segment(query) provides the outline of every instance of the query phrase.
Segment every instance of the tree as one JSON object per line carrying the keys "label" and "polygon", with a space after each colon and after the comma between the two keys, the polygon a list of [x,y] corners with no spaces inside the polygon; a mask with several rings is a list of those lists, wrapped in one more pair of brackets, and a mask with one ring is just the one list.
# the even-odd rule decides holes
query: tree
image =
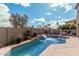
{"label": "tree", "polygon": [[16,14],[12,14],[10,17],[10,22],[13,26],[15,28],[19,28],[17,27],[22,28],[26,25],[27,25],[27,21],[28,17],[27,15],[23,15],[23,16],[17,13]]}
{"label": "tree", "polygon": [[76,29],[76,25],[72,25],[71,28],[72,29]]}
{"label": "tree", "polygon": [[51,26],[51,24],[46,25],[49,26]]}
{"label": "tree", "polygon": [[63,24],[61,28],[63,29],[67,29],[65,30],[70,29],[76,29],[76,25],[72,24],[74,25],[66,24],[64,26]]}
{"label": "tree", "polygon": [[57,29],[59,29],[59,22],[57,22],[56,25],[57,25]]}
{"label": "tree", "polygon": [[65,25],[62,25],[62,29],[69,29],[69,27],[66,23]]}
{"label": "tree", "polygon": [[31,28],[31,32],[33,35],[33,31],[34,27],[32,24]]}
{"label": "tree", "polygon": [[14,26],[12,27],[17,28],[17,18],[15,14],[11,14],[10,19],[10,23]]}
{"label": "tree", "polygon": [[41,24],[44,26],[44,23]]}
{"label": "tree", "polygon": [[28,19],[27,15],[22,15],[24,16],[19,16],[18,19],[18,25],[21,29],[22,27],[23,29],[24,25],[27,25],[27,19]]}
{"label": "tree", "polygon": [[50,28],[51,24],[47,24],[47,26],[49,29],[49,35],[51,33],[51,29]]}

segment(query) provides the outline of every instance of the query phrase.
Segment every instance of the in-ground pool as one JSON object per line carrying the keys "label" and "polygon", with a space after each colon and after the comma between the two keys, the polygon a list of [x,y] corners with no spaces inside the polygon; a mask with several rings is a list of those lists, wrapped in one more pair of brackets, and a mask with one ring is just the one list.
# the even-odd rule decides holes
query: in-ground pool
{"label": "in-ground pool", "polygon": [[23,44],[17,47],[12,49],[5,54],[5,56],[37,56],[42,52],[51,44],[62,44],[66,42],[65,38],[66,39],[67,38],[61,37],[51,37],[43,38],[45,37],[40,37],[28,43],[24,44]]}

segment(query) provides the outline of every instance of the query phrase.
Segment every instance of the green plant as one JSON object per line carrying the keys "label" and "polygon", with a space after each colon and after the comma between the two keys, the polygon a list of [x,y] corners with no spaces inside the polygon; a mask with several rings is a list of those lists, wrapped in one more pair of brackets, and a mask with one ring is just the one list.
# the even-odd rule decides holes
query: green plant
{"label": "green plant", "polygon": [[62,24],[61,29],[67,29],[65,30],[70,29],[76,29],[76,25],[72,24],[74,25],[66,24],[64,25],[63,26]]}
{"label": "green plant", "polygon": [[21,42],[21,38],[17,37],[19,38],[16,38],[16,43],[20,43]]}
{"label": "green plant", "polygon": [[8,44],[9,45],[15,44],[16,42],[15,38],[12,36],[10,39],[10,40]]}
{"label": "green plant", "polygon": [[76,29],[76,25],[72,25],[71,28],[72,29]]}

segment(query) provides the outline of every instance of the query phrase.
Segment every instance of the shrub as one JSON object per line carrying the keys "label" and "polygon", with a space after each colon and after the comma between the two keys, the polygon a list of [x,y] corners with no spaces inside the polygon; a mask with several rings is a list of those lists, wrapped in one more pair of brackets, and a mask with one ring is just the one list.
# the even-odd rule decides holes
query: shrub
{"label": "shrub", "polygon": [[21,42],[21,38],[17,37],[19,38],[16,38],[16,43],[20,43]]}
{"label": "shrub", "polygon": [[36,37],[37,35],[37,33],[33,33],[33,37]]}

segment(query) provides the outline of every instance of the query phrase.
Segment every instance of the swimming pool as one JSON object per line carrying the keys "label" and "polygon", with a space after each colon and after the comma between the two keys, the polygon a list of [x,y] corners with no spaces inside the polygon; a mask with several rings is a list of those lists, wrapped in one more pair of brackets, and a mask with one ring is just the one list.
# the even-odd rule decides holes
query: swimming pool
{"label": "swimming pool", "polygon": [[17,47],[12,49],[4,55],[7,56],[37,56],[42,52],[51,44],[62,44],[66,42],[65,38],[66,39],[67,38],[59,37],[61,38],[57,37],[48,37],[46,38],[40,37],[30,42]]}

